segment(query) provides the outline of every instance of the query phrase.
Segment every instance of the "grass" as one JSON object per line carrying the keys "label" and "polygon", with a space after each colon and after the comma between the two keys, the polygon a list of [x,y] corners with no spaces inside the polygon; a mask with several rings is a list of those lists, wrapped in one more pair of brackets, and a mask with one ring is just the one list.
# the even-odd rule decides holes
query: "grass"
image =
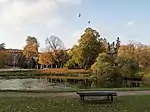
{"label": "grass", "polygon": [[107,101],[107,102],[103,100],[104,101],[96,100],[97,101],[86,99],[86,101],[85,102],[81,102],[79,98],[55,97],[1,97],[0,104],[0,112],[149,112],[150,110],[150,104],[149,106],[150,96],[148,95],[142,95],[140,96],[129,96],[119,97],[115,98],[114,102],[112,103]]}
{"label": "grass", "polygon": [[25,70],[27,69],[23,70],[25,69],[21,70],[23,69],[19,70],[8,70],[10,69],[6,70],[0,69],[0,78],[10,79],[17,78],[35,78],[43,76],[55,77],[55,78],[59,79],[60,75],[61,77],[63,76],[64,78],[71,77],[69,78],[73,77],[84,78],[89,78],[90,74],[88,70],[78,69],[68,69],[60,68],[62,69],[56,68],[58,69],[54,69],[38,70],[34,69],[28,70],[30,69]]}
{"label": "grass", "polygon": [[91,73],[90,72],[89,70],[79,69],[74,69],[60,68],[53,68],[49,69],[0,69],[0,73],[8,73],[9,71],[9,73],[24,72],[37,72],[43,74],[56,73],[54,74],[63,73],[69,73],[67,74],[72,73],[70,74],[74,73],[87,74]]}
{"label": "grass", "polygon": [[59,93],[70,92],[85,91],[149,91],[150,89],[150,88],[104,88],[90,89],[84,89],[72,88],[62,89],[64,88],[60,89],[56,89],[44,90],[18,90],[20,89],[13,90],[5,89],[7,90],[3,89],[5,90],[0,90],[0,92],[13,92],[28,93]]}
{"label": "grass", "polygon": [[84,89],[72,88],[68,88],[64,89],[64,88],[59,89],[55,89],[43,90],[6,90],[8,89],[4,90],[0,90],[0,92],[27,92],[31,93],[29,92],[34,93],[57,93],[66,92],[70,92],[85,91],[147,91],[145,90],[149,91],[150,90],[149,86],[148,88],[103,88],[89,89]]}

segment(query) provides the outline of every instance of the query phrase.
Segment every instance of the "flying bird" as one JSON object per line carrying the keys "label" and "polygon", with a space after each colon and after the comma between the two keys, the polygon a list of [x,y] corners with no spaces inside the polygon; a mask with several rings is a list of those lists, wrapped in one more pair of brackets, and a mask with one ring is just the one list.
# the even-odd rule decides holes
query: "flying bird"
{"label": "flying bird", "polygon": [[90,22],[92,21],[88,21],[88,24],[92,23]]}
{"label": "flying bird", "polygon": [[79,13],[78,17],[81,17],[81,13]]}

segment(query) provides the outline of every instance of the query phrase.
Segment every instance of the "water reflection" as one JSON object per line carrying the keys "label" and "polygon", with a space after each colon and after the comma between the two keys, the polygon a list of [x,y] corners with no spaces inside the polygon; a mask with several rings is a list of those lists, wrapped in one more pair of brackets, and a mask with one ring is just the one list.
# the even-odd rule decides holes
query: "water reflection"
{"label": "water reflection", "polygon": [[45,79],[42,80],[38,79],[1,79],[0,82],[0,87],[1,91],[2,89],[17,90],[46,90],[57,89],[55,90],[64,89],[68,89],[72,87],[68,87],[66,84],[62,83],[51,83],[49,82]]}

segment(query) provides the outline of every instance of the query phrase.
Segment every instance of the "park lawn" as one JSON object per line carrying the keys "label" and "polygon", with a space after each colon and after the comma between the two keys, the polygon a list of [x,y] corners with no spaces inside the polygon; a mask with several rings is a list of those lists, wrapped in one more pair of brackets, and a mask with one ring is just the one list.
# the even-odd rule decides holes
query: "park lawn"
{"label": "park lawn", "polygon": [[79,98],[75,98],[71,97],[67,98],[68,97],[1,97],[0,104],[0,112],[149,112],[150,110],[150,105],[149,103],[150,99],[150,95],[139,95],[135,96],[127,96],[117,97],[115,98],[113,103],[108,103],[96,100],[96,101],[86,99],[86,101],[84,102],[80,101]]}

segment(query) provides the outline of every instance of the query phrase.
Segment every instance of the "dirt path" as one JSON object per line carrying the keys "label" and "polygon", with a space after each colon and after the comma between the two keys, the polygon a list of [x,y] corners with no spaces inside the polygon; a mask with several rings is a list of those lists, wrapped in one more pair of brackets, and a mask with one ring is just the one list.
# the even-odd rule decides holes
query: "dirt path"
{"label": "dirt path", "polygon": [[[63,93],[21,93],[17,92],[19,93],[15,92],[0,92],[0,97],[46,97],[44,96],[48,97],[47,96],[51,97],[62,96],[77,97],[79,96],[75,93],[77,92]],[[148,91],[119,91],[117,92],[118,96],[122,96],[133,95],[145,95],[149,94],[150,96],[150,90]]]}
{"label": "dirt path", "polygon": [[118,94],[118,96],[122,96],[133,95],[150,95],[150,90],[146,90],[148,91],[121,91],[117,92]]}

